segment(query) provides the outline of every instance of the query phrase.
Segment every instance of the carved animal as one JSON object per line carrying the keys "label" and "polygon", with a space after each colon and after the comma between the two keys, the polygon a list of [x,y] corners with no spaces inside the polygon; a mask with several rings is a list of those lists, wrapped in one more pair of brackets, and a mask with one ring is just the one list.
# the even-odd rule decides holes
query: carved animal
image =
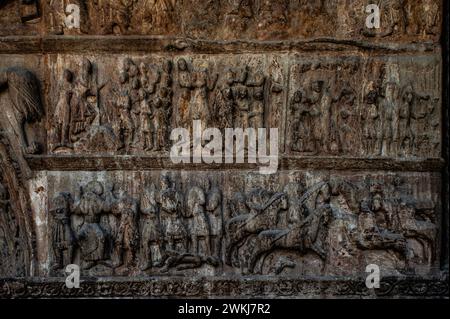
{"label": "carved animal", "polygon": [[41,102],[39,86],[39,82],[32,72],[22,68],[12,67],[6,69],[0,70],[0,93],[7,90],[13,107],[13,111],[20,126],[19,133],[22,145],[25,149],[25,152],[31,154],[35,154],[40,151],[37,142],[30,143],[25,131],[25,124],[34,122],[40,120],[44,114],[44,110]]}

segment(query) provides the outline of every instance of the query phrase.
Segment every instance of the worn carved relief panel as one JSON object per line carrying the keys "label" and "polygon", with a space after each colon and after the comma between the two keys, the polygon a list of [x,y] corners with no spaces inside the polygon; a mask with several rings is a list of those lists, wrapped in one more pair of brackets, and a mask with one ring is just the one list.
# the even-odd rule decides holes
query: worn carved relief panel
{"label": "worn carved relief panel", "polygon": [[246,172],[226,173],[188,172],[81,173],[75,172],[49,173],[37,181],[54,196],[48,200],[48,207],[41,207],[37,213],[43,216],[48,212],[49,237],[41,240],[48,243],[50,255],[43,267],[51,274],[58,275],[65,265],[75,262],[81,265],[88,274],[101,276],[120,275],[198,275],[211,276],[239,274],[292,275],[357,275],[366,264],[377,262],[390,274],[407,274],[411,271],[425,275],[434,272],[440,247],[439,232],[440,198],[435,195],[440,186],[438,175],[425,173],[405,174],[375,172],[352,174],[318,171],[313,174],[302,171],[281,172],[271,177],[262,177],[257,173]]}
{"label": "worn carved relief panel", "polygon": [[297,55],[291,63],[290,74],[290,99],[288,107],[288,142],[290,153],[305,155],[332,155],[378,157],[440,157],[441,143],[441,97],[441,74],[438,56],[416,56],[413,60],[408,56],[363,58],[359,57],[327,57],[313,60]]}
{"label": "worn carved relief panel", "polygon": [[52,72],[50,94],[54,108],[50,110],[48,135],[49,151],[56,154],[167,154],[171,144],[169,137],[172,127],[191,127],[194,120],[201,120],[205,127],[229,128],[238,127],[246,128],[275,127],[281,126],[287,89],[286,68],[281,55],[259,55],[249,54],[230,58],[226,56],[178,56],[166,55],[138,56],[116,55],[98,57],[54,55],[49,56],[49,68]]}
{"label": "worn carved relief panel", "polygon": [[[365,8],[371,1],[250,0],[246,1],[119,0],[0,1],[0,297],[280,297],[448,297],[448,198],[446,177],[447,135],[444,70],[440,40],[443,18],[442,0],[378,0],[381,17],[380,29],[367,29]],[[171,133],[178,127],[192,132],[196,121],[223,134],[227,128],[253,129],[276,128],[276,173],[260,174],[264,162],[178,163],[170,157],[172,146]],[[377,264],[383,273],[381,290],[370,290],[365,285],[366,265]],[[69,289],[64,285],[66,265],[79,265],[83,281],[80,289]],[[79,10],[79,28],[73,14]],[[218,152],[230,147],[226,140]]]}

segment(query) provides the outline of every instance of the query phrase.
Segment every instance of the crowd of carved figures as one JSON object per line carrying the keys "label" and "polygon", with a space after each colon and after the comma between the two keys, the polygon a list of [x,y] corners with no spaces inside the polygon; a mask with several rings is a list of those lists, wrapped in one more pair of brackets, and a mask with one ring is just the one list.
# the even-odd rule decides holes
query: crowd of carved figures
{"label": "crowd of carved figures", "polygon": [[138,152],[154,152],[167,151],[169,144],[170,128],[176,125],[180,127],[190,127],[193,120],[201,120],[206,125],[212,125],[220,128],[233,127],[264,127],[264,117],[267,106],[268,94],[279,94],[283,88],[277,83],[268,79],[261,71],[255,71],[248,67],[236,68],[229,66],[221,77],[209,68],[195,67],[184,58],[180,58],[175,62],[167,59],[157,63],[149,63],[145,61],[135,61],[129,58],[123,60],[116,76],[117,82],[107,81],[99,84],[97,67],[87,58],[82,58],[80,72],[74,72],[68,69],[63,71],[51,123],[50,143],[52,152],[95,151],[120,151],[127,154]]}
{"label": "crowd of carved figures", "polygon": [[[363,68],[361,59],[334,63],[313,62],[293,65],[287,94],[286,84],[265,73],[264,68],[245,65],[219,67],[198,65],[194,61],[181,57],[175,60],[161,59],[152,61],[124,58],[110,79],[100,83],[97,66],[86,58],[82,59],[79,72],[64,69],[54,104],[49,142],[51,153],[100,153],[104,152],[128,154],[167,152],[170,145],[170,132],[172,128],[179,127],[190,128],[193,120],[201,120],[204,127],[235,128],[287,127],[287,146],[293,154],[311,155],[386,156],[390,157],[407,156],[426,157],[440,155],[440,99],[437,93],[439,86],[439,70],[434,66],[427,70],[426,80],[414,79],[410,74],[401,79],[392,75],[396,64],[368,60]],[[287,115],[285,124],[278,122],[273,114],[276,103],[284,98],[284,93],[290,96],[286,108]],[[369,79],[363,83],[355,81],[364,69]]]}
{"label": "crowd of carved figures", "polygon": [[[311,73],[314,68],[310,65],[302,66],[302,74],[306,79],[303,84],[295,88],[289,103],[290,149],[295,153],[318,155],[340,155],[391,156],[395,157],[410,156],[427,156],[431,154],[439,154],[440,141],[435,137],[440,130],[439,99],[432,89],[422,93],[413,80],[401,82],[387,77],[385,73],[386,65],[378,67],[379,77],[362,86],[358,83],[350,83],[351,79],[358,75],[357,65],[339,64],[335,66],[332,75],[321,72],[319,63],[318,69]],[[335,77],[337,73],[347,67],[352,68],[343,80]]]}
{"label": "crowd of carved figures", "polygon": [[[368,2],[361,0],[349,2],[336,0],[332,1],[279,0],[275,1],[257,0],[236,0],[199,2],[193,7],[190,1],[180,0],[153,0],[149,1],[139,0],[126,1],[106,0],[94,1],[74,0],[70,2],[79,5],[82,18],[81,33],[111,34],[162,34],[169,35],[183,32],[192,37],[215,37],[229,39],[247,37],[262,39],[281,38],[298,35],[305,36],[326,36],[342,34],[349,36],[381,37],[413,35],[429,37],[438,34],[440,23],[440,3],[435,0],[383,0],[378,2],[381,14],[382,26],[379,30],[363,29],[367,15],[364,9]],[[74,32],[64,26],[65,15],[64,10],[65,1],[48,1],[44,9],[49,12],[47,20],[49,31],[58,34]]]}
{"label": "crowd of carved figures", "polygon": [[[303,182],[290,182],[281,191],[272,191],[262,187],[255,187],[246,192],[235,192],[228,198],[224,198],[223,192],[207,178],[189,186],[188,190],[182,192],[169,175],[165,173],[160,176],[159,185],[149,181],[144,190],[136,198],[128,194],[123,187],[93,180],[72,193],[60,193],[54,198],[50,209],[51,241],[53,249],[52,270],[55,275],[68,264],[76,262],[81,264],[84,271],[93,271],[97,274],[131,274],[144,273],[151,274],[180,273],[184,270],[211,267],[230,267],[243,274],[262,273],[279,274],[287,268],[294,268],[304,255],[315,256],[325,267],[332,254],[330,244],[337,231],[334,225],[335,221],[344,222],[344,232],[338,236],[347,238],[347,242],[340,243],[350,257],[357,261],[364,251],[389,251],[405,264],[397,270],[404,272],[411,271],[416,266],[433,267],[437,245],[436,206],[432,200],[415,199],[400,177],[395,177],[393,181],[383,187],[379,180],[367,176],[363,182],[354,183],[338,177],[333,177],[306,187]],[[276,255],[276,251],[291,252],[297,255]],[[271,262],[268,268],[266,259],[271,254],[277,257],[268,258]]]}
{"label": "crowd of carved figures", "polygon": [[95,180],[81,187],[77,194],[60,193],[53,200],[51,211],[53,218],[52,237],[54,256],[53,270],[58,270],[75,261],[76,256],[81,260],[83,269],[87,270],[99,265],[113,269],[118,273],[128,273],[132,270],[167,272],[174,268],[180,270],[199,267],[205,263],[216,267],[220,261],[221,244],[223,225],[221,192],[206,180],[204,185],[192,187],[187,194],[183,194],[178,190],[169,176],[162,174],[158,185],[152,184],[148,185],[137,200],[133,198],[122,189],[112,189]]}

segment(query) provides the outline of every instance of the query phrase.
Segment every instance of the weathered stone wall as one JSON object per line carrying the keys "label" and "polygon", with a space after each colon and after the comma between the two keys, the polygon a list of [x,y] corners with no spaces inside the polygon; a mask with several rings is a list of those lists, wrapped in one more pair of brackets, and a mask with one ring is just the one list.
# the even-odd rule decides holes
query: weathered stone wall
{"label": "weathered stone wall", "polygon": [[[441,35],[443,4],[438,0],[381,0],[381,28],[374,31],[365,27],[367,0],[343,1],[276,0],[221,1],[184,0],[12,1],[0,1],[0,297],[91,296],[198,297],[231,296],[254,297],[442,297],[448,295],[448,216],[448,194],[443,193],[444,137]],[[174,164],[169,156],[171,130],[177,127],[191,128],[193,120],[201,120],[205,127],[279,128],[279,171],[271,175],[259,174],[257,164]],[[85,279],[79,290],[64,288],[65,265],[78,264]],[[379,265],[383,278],[380,290],[368,290],[364,284],[365,269],[368,264]],[[65,20],[69,3],[80,7],[80,28],[69,28]]]}

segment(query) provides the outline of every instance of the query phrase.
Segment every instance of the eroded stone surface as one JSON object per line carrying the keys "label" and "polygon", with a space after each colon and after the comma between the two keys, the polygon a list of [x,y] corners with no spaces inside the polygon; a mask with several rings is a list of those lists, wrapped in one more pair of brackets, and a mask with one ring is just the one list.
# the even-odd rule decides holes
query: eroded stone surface
{"label": "eroded stone surface", "polygon": [[[62,1],[0,1],[0,279],[0,297],[38,297],[71,295],[60,283],[66,264],[80,264],[82,275],[100,279],[99,283],[88,282],[75,296],[202,297],[206,296],[279,297],[374,297],[378,296],[441,297],[447,295],[448,242],[448,194],[442,193],[443,141],[445,134],[441,51],[439,41],[442,19],[441,0],[381,1],[382,28],[374,32],[365,28],[365,1],[170,1],[71,1],[81,8],[80,30],[67,28]],[[169,156],[171,130],[177,127],[191,128],[193,120],[201,120],[206,128],[279,128],[279,172],[263,176],[252,163],[174,165]],[[387,278],[380,292],[369,293],[363,284],[366,265],[377,264]]]}

